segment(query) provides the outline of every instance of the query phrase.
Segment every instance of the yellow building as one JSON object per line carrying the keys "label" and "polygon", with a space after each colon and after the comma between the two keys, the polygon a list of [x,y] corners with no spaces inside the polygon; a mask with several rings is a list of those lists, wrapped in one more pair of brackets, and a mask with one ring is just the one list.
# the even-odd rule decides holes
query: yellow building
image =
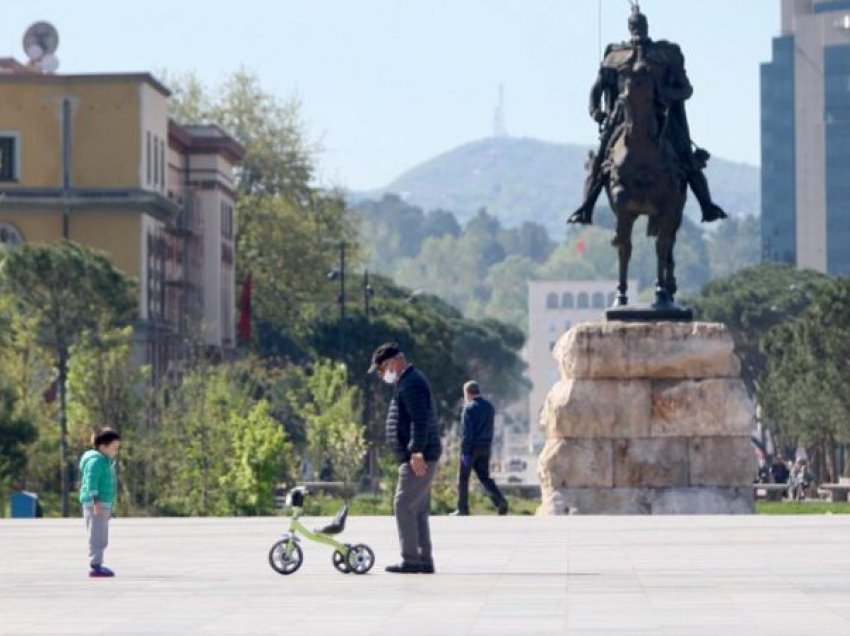
{"label": "yellow building", "polygon": [[145,348],[144,358],[161,371],[192,332],[198,334],[210,349],[222,352],[233,346],[235,317],[233,169],[245,153],[241,146],[215,126],[179,126],[168,119],[169,91],[149,74],[47,75],[34,73],[10,60],[0,60],[0,240],[7,243],[56,241],[64,237],[107,252],[116,266],[139,281],[137,334]]}

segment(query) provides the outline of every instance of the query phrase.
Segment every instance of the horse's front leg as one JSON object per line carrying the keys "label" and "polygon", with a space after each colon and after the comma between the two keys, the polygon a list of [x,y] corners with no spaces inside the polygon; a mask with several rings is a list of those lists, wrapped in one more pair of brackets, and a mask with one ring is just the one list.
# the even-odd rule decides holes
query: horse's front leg
{"label": "horse's front leg", "polygon": [[668,266],[672,259],[672,236],[665,224],[662,224],[656,242],[657,271],[655,307],[662,307],[669,306],[672,302],[672,297],[668,285],[669,281],[668,274]]}
{"label": "horse's front leg", "polygon": [[616,234],[614,242],[618,249],[619,267],[619,272],[618,293],[616,301],[616,306],[626,306],[628,302],[627,289],[628,291],[628,268],[632,252],[632,243],[631,239],[633,226],[636,218],[631,214],[627,212],[620,212],[615,210],[617,215]]}

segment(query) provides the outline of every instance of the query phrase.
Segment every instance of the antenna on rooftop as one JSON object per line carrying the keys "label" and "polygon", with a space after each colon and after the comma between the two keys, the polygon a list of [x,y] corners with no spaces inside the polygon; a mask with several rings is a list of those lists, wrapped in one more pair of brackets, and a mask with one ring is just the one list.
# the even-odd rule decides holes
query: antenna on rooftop
{"label": "antenna on rooftop", "polygon": [[55,73],[59,66],[59,60],[55,53],[58,47],[59,41],[58,30],[51,24],[44,21],[33,23],[26,31],[23,38],[23,48],[28,60],[28,66],[44,74],[50,74]]}

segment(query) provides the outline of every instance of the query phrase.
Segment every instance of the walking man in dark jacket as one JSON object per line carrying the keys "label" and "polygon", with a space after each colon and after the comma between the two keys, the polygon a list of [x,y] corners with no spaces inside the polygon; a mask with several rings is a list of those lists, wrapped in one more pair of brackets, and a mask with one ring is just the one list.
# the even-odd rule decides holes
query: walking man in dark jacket
{"label": "walking man in dark jacket", "polygon": [[394,502],[394,509],[401,547],[402,563],[386,566],[386,571],[394,573],[435,573],[429,523],[431,487],[441,452],[441,444],[432,394],[428,381],[424,374],[408,362],[396,343],[387,343],[377,348],[373,354],[370,370],[386,383],[394,386],[394,393],[388,411],[386,423],[386,440],[395,453],[398,464],[398,479]]}
{"label": "walking man in dark jacket", "polygon": [[469,381],[463,387],[466,402],[462,413],[461,424],[461,454],[458,481],[458,503],[457,510],[451,514],[457,516],[465,516],[469,514],[468,494],[470,473],[474,470],[477,476],[500,515],[505,515],[508,511],[508,503],[489,474],[491,447],[493,439],[495,410],[492,404],[482,396],[479,386],[475,381]]}

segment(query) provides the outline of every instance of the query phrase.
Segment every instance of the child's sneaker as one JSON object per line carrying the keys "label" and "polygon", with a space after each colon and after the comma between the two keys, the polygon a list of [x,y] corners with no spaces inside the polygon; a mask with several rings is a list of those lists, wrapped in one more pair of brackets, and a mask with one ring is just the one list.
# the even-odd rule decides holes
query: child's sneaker
{"label": "child's sneaker", "polygon": [[89,577],[94,578],[114,577],[115,573],[110,569],[101,565],[99,566],[92,566],[92,567],[89,573]]}

